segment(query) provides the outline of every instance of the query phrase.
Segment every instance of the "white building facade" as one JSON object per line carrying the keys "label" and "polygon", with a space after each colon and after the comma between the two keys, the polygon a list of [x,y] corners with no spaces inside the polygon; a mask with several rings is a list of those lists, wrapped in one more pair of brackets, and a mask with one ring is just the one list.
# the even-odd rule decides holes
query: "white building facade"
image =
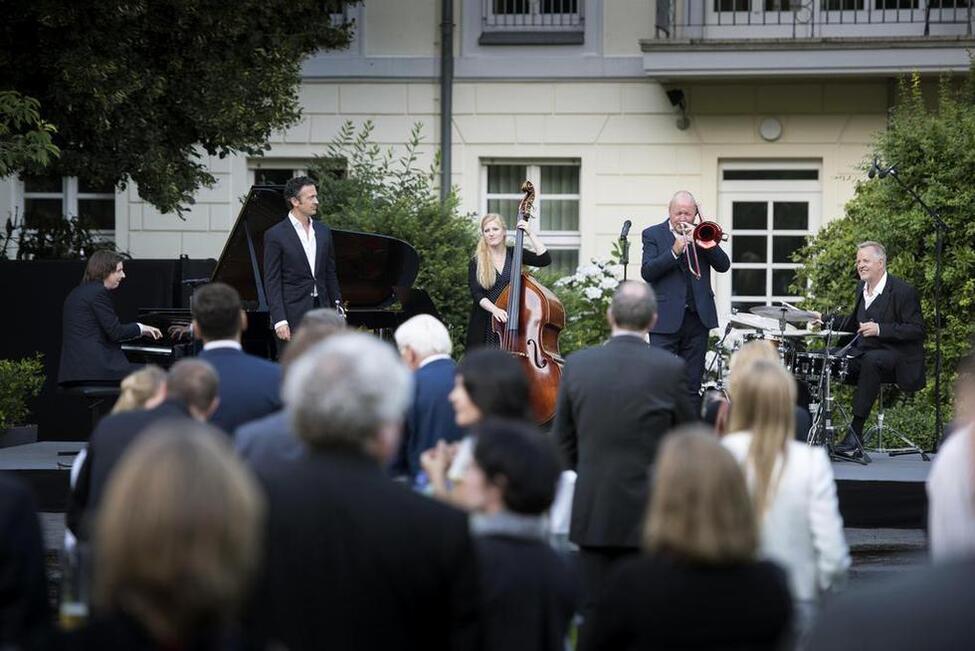
{"label": "white building facade", "polygon": [[[875,133],[885,128],[897,77],[917,70],[928,77],[969,71],[968,49],[975,45],[967,0],[454,0],[450,178],[460,193],[463,211],[512,213],[521,179],[533,179],[539,192],[540,230],[561,268],[569,270],[592,257],[607,257],[625,219],[633,220],[630,277],[639,277],[639,231],[666,218],[666,204],[676,190],[689,190],[699,199],[703,214],[728,232],[732,271],[714,279],[719,312],[792,297],[787,290],[794,268],[789,255],[825,222],[840,216],[860,177]],[[279,181],[305,169],[313,156],[322,155],[345,121],[374,123],[376,143],[400,148],[416,122],[424,124],[420,166],[427,167],[441,143],[441,3],[435,0],[370,0],[348,10],[358,26],[349,50],[321,54],[304,63],[301,93],[303,122],[273,138],[271,150],[262,158],[210,159],[217,184],[200,192],[184,221],[141,202],[134,186],[123,192],[87,187],[83,179],[10,179],[0,182],[0,207],[14,215],[94,213],[121,248],[140,258],[217,257],[248,189],[255,181]]]}

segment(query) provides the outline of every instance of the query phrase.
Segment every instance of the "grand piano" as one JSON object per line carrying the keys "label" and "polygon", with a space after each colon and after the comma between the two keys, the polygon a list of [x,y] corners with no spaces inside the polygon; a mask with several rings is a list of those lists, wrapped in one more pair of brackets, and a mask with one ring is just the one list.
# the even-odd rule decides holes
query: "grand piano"
{"label": "grand piano", "polygon": [[[409,317],[423,313],[439,317],[431,299],[423,290],[412,287],[419,269],[419,255],[411,245],[401,240],[382,235],[333,229],[336,269],[349,327],[369,330],[385,338],[391,338],[393,330]],[[223,282],[238,290],[248,318],[248,327],[242,334],[242,346],[247,352],[270,359],[275,358],[276,350],[263,281],[263,241],[265,231],[283,219],[286,213],[282,186],[252,186],[209,279],[195,279],[199,282]],[[186,327],[192,319],[188,306],[139,308],[138,322],[159,327],[165,338],[155,341],[144,337],[123,344],[122,348],[131,361],[168,367],[178,358],[193,354],[194,344],[173,336],[173,326]]]}

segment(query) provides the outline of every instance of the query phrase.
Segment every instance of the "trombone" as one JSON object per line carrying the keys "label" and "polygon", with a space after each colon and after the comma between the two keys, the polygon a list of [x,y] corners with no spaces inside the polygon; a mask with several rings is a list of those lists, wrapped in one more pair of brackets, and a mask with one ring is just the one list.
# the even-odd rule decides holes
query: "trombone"
{"label": "trombone", "polygon": [[700,223],[682,224],[681,233],[685,241],[685,253],[687,260],[688,270],[696,280],[702,277],[697,247],[707,250],[713,248],[723,241],[727,241],[728,235],[722,229],[718,223],[711,221],[705,221],[698,208],[694,220],[701,219]]}

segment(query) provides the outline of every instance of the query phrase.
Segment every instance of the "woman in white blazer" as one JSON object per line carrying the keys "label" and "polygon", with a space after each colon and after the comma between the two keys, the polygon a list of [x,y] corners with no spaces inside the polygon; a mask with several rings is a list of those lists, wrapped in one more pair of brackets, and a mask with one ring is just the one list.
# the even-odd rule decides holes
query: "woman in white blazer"
{"label": "woman in white blazer", "polygon": [[850,563],[849,551],[844,536],[832,470],[825,451],[794,440],[795,381],[778,361],[758,360],[737,370],[732,387],[729,433],[721,441],[743,467],[748,482],[761,532],[761,555],[782,565],[787,573],[792,593],[796,601],[799,629],[805,628],[814,611],[819,592],[831,589],[843,580]]}

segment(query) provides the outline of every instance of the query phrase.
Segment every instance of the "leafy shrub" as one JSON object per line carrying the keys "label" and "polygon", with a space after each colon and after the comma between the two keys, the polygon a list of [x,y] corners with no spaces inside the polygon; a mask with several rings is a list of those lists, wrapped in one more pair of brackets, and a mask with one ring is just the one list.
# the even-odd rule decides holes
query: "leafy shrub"
{"label": "leafy shrub", "polygon": [[27,400],[36,397],[42,388],[44,381],[44,367],[41,354],[37,352],[35,356],[17,360],[0,359],[0,431],[22,423],[28,412]]}
{"label": "leafy shrub", "polygon": [[[392,236],[410,243],[420,254],[420,270],[414,285],[429,294],[450,332],[457,354],[462,353],[471,302],[467,281],[468,264],[473,254],[476,240],[476,228],[471,218],[458,212],[458,199],[453,188],[442,204],[435,188],[436,165],[426,173],[416,168],[416,151],[422,140],[422,124],[415,125],[401,157],[394,159],[391,149],[384,151],[370,140],[374,125],[367,120],[358,131],[351,122],[346,122],[333,142],[328,146],[326,156],[317,158],[310,171],[319,181],[322,217],[330,226]],[[347,173],[343,178],[335,174],[335,160],[345,160]]]}
{"label": "leafy shrub", "polygon": [[550,287],[563,304],[566,315],[566,326],[560,337],[560,351],[563,357],[576,350],[601,343],[609,337],[610,332],[606,317],[607,312],[614,293],[622,277],[622,268],[616,260],[604,260],[593,258],[590,265],[579,266],[575,274],[555,279],[549,274],[538,273],[540,281]]}

